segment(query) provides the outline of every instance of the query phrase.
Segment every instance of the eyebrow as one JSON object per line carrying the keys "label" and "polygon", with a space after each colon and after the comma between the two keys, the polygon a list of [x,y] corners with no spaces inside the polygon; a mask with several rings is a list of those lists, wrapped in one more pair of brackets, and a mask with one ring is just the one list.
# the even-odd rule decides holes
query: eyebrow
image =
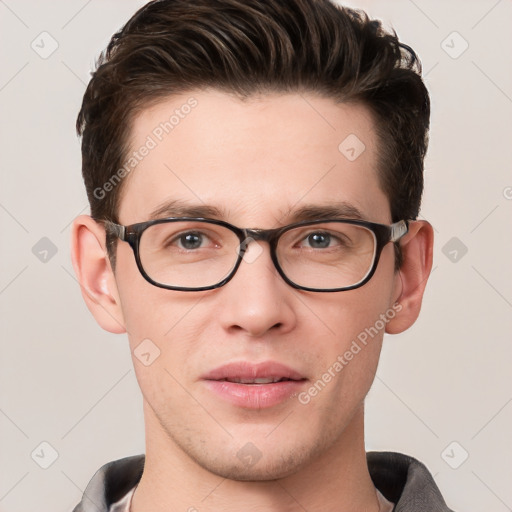
{"label": "eyebrow", "polygon": [[[314,220],[325,220],[338,218],[345,219],[349,219],[364,220],[365,217],[357,207],[345,201],[341,201],[322,204],[307,204],[296,209],[291,209],[286,213],[281,210],[280,215],[288,222],[300,222]],[[224,209],[217,207],[213,205],[188,203],[184,201],[176,199],[172,199],[164,202],[151,211],[148,219],[151,220],[169,217],[192,217],[222,219],[226,219],[228,215]]]}
{"label": "eyebrow", "polygon": [[166,201],[150,212],[149,220],[153,220],[168,217],[198,217],[217,218],[221,219],[226,217],[226,212],[219,208],[211,205],[201,204],[192,204],[176,199],[172,199]]}
{"label": "eyebrow", "polygon": [[314,220],[343,219],[365,220],[362,213],[356,206],[344,201],[339,202],[323,204],[307,204],[294,210],[290,210],[286,218],[293,222],[298,222]]}

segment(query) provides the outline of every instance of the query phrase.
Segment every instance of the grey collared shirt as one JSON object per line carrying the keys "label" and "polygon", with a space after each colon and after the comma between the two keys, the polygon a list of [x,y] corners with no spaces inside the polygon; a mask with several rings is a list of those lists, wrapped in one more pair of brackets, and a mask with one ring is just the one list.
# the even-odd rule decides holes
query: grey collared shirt
{"label": "grey collared shirt", "polygon": [[[393,512],[453,512],[446,504],[430,473],[424,465],[415,459],[406,455],[390,452],[367,452],[367,459],[370,474],[376,488],[386,499],[395,504]],[[74,508],[73,512],[114,512],[128,502],[134,489],[140,480],[143,472],[145,459],[145,455],[138,455],[110,462],[101,467],[92,478],[85,491],[81,502]]]}

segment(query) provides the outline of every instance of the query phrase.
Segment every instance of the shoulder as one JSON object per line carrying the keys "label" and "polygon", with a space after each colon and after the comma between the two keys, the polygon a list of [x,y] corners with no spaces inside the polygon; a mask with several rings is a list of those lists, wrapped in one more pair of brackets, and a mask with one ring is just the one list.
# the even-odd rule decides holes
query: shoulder
{"label": "shoulder", "polygon": [[400,453],[390,452],[367,452],[367,459],[369,471],[375,486],[387,499],[395,504],[395,512],[429,512],[433,510],[437,512],[452,512],[446,504],[437,485],[427,467],[415,458]]}
{"label": "shoulder", "polygon": [[95,473],[85,490],[82,499],[78,505],[74,508],[73,512],[108,512],[110,505],[118,501],[137,485],[142,475],[144,467],[145,458],[144,454],[128,457],[106,463]]}

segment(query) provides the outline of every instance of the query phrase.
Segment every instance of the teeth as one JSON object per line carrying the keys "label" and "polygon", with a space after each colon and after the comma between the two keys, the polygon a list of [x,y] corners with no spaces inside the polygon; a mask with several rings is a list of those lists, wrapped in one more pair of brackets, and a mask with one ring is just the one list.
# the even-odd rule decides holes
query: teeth
{"label": "teeth", "polygon": [[235,383],[248,384],[266,384],[273,383],[277,382],[281,380],[289,380],[289,379],[278,377],[268,377],[266,378],[243,379],[237,378],[230,378],[226,379],[227,381]]}
{"label": "teeth", "polygon": [[278,379],[274,380],[273,378],[255,378],[253,382],[257,384],[265,384],[270,383],[277,382]]}

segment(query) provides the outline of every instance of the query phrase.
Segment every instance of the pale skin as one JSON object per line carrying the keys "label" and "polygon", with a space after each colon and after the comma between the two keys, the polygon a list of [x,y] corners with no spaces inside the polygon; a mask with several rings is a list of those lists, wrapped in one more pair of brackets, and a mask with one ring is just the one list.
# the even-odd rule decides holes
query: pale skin
{"label": "pale skin", "polygon": [[[128,333],[131,352],[148,337],[162,353],[149,367],[132,358],[144,401],[147,465],[132,502],[133,512],[196,509],[201,512],[262,511],[378,511],[376,493],[367,468],[364,441],[364,399],[375,377],[384,329],[307,405],[293,398],[268,409],[247,410],[227,403],[207,390],[200,375],[230,361],[278,361],[292,367],[314,383],[350,345],[357,335],[398,302],[402,310],[384,326],[387,333],[400,333],[412,325],[419,314],[423,292],[432,264],[433,231],[426,221],[411,222],[409,233],[401,240],[405,264],[395,273],[393,244],[385,246],[375,274],[365,286],[347,292],[319,293],[296,290],[284,282],[272,264],[267,244],[261,243],[262,252],[252,263],[243,263],[230,283],[218,289],[199,292],[170,291],[152,286],[139,274],[130,245],[118,240],[115,274],[106,255],[104,227],[87,216],[77,217],[72,228],[72,259],[88,307],[101,327],[113,333]],[[240,227],[271,228],[291,223],[291,211],[306,204],[322,205],[343,201],[358,209],[366,221],[391,224],[389,200],[379,185],[377,162],[378,147],[372,118],[363,105],[343,105],[311,94],[271,94],[243,101],[215,90],[194,91],[167,99],[136,116],[131,133],[132,148],[140,147],[154,128],[193,96],[198,106],[140,162],[123,187],[118,218],[125,225],[148,220],[150,212],[171,198],[195,205],[211,204],[225,211],[224,220]],[[366,150],[352,163],[337,148],[351,132],[364,142]],[[262,454],[258,462],[250,466],[236,455],[249,442]]]}

